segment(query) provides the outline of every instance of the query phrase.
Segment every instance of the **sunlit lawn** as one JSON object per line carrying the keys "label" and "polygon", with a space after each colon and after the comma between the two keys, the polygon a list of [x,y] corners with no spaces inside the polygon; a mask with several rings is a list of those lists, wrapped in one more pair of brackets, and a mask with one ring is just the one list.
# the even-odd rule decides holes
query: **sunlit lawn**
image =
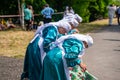
{"label": "sunlit lawn", "polygon": [[[87,33],[95,30],[100,29],[105,26],[108,26],[108,19],[104,19],[102,20],[98,20],[93,22],[82,24],[80,25],[79,29],[81,33]],[[114,18],[113,23],[115,26],[117,24],[117,20],[118,19]]]}
{"label": "sunlit lawn", "polygon": [[[16,30],[9,30],[5,31],[0,31],[0,56],[16,57],[23,58],[23,57],[25,54],[26,48],[28,44],[33,37],[35,32],[34,31],[30,31]],[[89,23],[82,23],[79,28],[80,32],[83,33],[87,33],[97,29],[99,29],[103,26],[107,25],[108,24],[108,20],[104,19],[106,20],[101,20]],[[113,21],[116,22],[116,19]]]}
{"label": "sunlit lawn", "polygon": [[20,57],[24,56],[26,48],[29,42],[32,38],[34,34],[34,32],[33,31],[25,32],[27,31],[17,30],[15,31],[11,30],[9,31],[0,31],[0,54],[1,56],[16,57]]}

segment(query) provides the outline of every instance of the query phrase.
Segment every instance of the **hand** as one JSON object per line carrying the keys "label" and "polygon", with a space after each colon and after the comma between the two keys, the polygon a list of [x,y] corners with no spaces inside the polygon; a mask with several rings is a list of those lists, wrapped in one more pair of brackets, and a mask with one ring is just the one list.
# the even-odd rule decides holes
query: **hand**
{"label": "hand", "polygon": [[73,70],[73,68],[71,67],[69,67],[69,70]]}
{"label": "hand", "polygon": [[86,65],[87,64],[81,63],[80,64],[81,69],[82,67],[82,72],[85,72],[87,70]]}

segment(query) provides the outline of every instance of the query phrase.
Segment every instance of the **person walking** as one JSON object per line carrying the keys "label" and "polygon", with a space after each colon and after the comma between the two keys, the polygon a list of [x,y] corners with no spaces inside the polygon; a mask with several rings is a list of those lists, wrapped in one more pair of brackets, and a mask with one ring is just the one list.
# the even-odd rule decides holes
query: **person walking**
{"label": "person walking", "polygon": [[52,16],[54,12],[54,11],[50,6],[49,8],[49,4],[46,4],[44,8],[41,12],[42,16],[43,15],[44,20],[42,21],[45,23],[43,24],[48,23],[52,21]]}
{"label": "person walking", "polygon": [[118,25],[120,25],[120,6],[119,6],[116,11],[117,19]]}
{"label": "person walking", "polygon": [[114,4],[111,4],[111,5],[107,7],[108,11],[109,23],[108,21],[110,27],[112,24],[115,13],[116,9],[116,5],[115,7]]}
{"label": "person walking", "polygon": [[31,23],[30,28],[31,30],[35,28],[33,27],[34,25],[34,11],[32,6],[30,4],[29,8],[31,12],[32,16],[31,19]]}

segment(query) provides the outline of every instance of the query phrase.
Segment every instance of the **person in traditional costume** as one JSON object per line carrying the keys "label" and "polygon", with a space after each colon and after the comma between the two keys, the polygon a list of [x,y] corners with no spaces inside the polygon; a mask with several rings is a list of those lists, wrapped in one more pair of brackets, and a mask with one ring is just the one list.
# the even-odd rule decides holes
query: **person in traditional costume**
{"label": "person in traditional costume", "polygon": [[82,60],[82,56],[84,55],[86,47],[87,48],[88,48],[93,45],[93,39],[92,37],[88,35],[78,34],[73,34],[69,35],[63,36],[58,39],[54,42],[54,46],[51,46],[51,50],[48,52],[47,53],[43,61],[43,66],[41,76],[41,80],[96,80],[92,78],[91,79],[87,79],[86,74],[85,76],[86,67],[83,63]]}
{"label": "person in traditional costume", "polygon": [[61,20],[57,22],[53,22],[46,24],[43,25],[38,28],[33,39],[30,42],[27,47],[27,48],[24,61],[24,65],[23,72],[21,76],[21,80],[26,79],[24,78],[28,78],[30,80],[40,80],[40,78],[42,67],[44,65],[42,65],[44,57],[45,57],[47,52],[50,50],[50,45],[51,47],[53,42],[54,42],[60,37],[66,34],[73,28],[78,26],[79,24],[78,20],[81,21],[81,16],[80,19],[79,20],[79,16],[73,15],[72,15],[73,17],[69,19],[68,18],[64,19]]}

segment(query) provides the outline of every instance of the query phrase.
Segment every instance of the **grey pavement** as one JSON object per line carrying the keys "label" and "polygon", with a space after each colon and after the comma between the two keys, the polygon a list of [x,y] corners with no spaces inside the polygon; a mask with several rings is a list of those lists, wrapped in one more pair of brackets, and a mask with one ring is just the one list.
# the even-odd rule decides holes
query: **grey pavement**
{"label": "grey pavement", "polygon": [[86,53],[83,58],[84,63],[86,63],[88,71],[94,75],[99,79],[97,80],[120,80],[120,26],[115,25],[113,26],[108,26],[103,28],[103,29],[96,31],[93,33],[91,33],[92,38],[93,36],[94,41],[94,45],[86,50]]}

